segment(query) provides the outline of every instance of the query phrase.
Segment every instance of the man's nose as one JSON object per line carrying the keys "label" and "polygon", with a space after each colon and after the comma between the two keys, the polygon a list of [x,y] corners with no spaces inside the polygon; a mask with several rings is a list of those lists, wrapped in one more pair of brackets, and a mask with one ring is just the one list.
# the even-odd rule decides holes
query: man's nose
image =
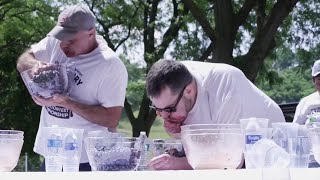
{"label": "man's nose", "polygon": [[65,41],[61,41],[60,46],[62,47],[60,48],[65,48],[69,46],[70,43]]}

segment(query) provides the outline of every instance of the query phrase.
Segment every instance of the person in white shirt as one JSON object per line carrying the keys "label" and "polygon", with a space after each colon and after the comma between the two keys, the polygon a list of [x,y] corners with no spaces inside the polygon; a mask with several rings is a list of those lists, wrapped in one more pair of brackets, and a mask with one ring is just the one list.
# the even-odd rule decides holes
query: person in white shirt
{"label": "person in white shirt", "polygon": [[[315,92],[304,97],[300,100],[296,108],[295,114],[294,117],[293,122],[296,123],[303,125],[308,124],[311,116],[318,116],[314,119],[318,122],[319,122],[319,118],[320,108],[320,60],[318,60],[314,62],[311,75],[315,90],[317,90]],[[311,154],[310,160],[309,167],[320,167],[320,164],[317,163],[314,158]]]}
{"label": "person in white shirt", "polygon": [[[146,87],[148,96],[152,103],[152,108],[156,110],[157,114],[164,119],[164,127],[167,133],[174,137],[181,132],[181,125],[192,124],[240,124],[240,119],[254,117],[269,119],[269,124],[276,122],[286,122],[283,113],[278,105],[274,101],[247,79],[243,72],[237,68],[228,64],[200,62],[196,61],[179,61],[164,59],[156,62],[150,69],[147,76]],[[170,169],[191,169],[191,167],[187,162],[186,158],[177,158],[166,155],[154,158],[149,164],[150,167],[157,170]]]}
{"label": "person in white shirt", "polygon": [[309,116],[315,113],[320,113],[320,60],[316,60],[318,61],[315,61],[313,66],[312,69],[312,80],[316,91],[315,92],[304,97],[300,100],[296,108],[296,109],[294,117],[293,122],[304,125],[305,123],[306,125]]}
{"label": "person in white shirt", "polygon": [[[111,48],[109,48],[106,41],[101,36],[96,33],[95,22],[95,17],[88,7],[80,4],[67,7],[60,14],[56,26],[49,32],[47,37],[43,38],[40,42],[31,46],[32,47],[19,56],[17,63],[17,68],[19,73],[38,65],[38,71],[53,64],[63,64],[70,68],[74,73],[71,79],[73,81],[68,95],[56,94],[49,98],[45,98],[40,96],[33,96],[34,102],[43,107],[42,108],[39,126],[34,146],[34,151],[40,155],[44,155],[42,128],[54,125],[71,128],[84,129],[84,139],[89,131],[98,130],[115,131],[120,119],[124,104],[128,78],[127,70],[124,64]],[[85,149],[83,145],[79,171],[90,171],[91,169]],[[45,167],[43,163],[42,171]]]}

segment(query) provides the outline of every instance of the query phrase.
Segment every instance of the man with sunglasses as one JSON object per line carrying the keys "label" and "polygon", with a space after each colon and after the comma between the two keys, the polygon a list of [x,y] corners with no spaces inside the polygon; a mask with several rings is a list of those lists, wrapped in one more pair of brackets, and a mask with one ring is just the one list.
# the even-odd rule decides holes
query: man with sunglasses
{"label": "man with sunglasses", "polygon": [[[180,126],[188,124],[240,124],[239,119],[253,117],[268,118],[270,124],[276,122],[285,122],[284,116],[279,106],[274,101],[247,79],[243,72],[237,68],[228,64],[216,63],[210,63],[194,61],[177,61],[164,59],[157,62],[151,67],[148,73],[146,84],[147,94],[153,104],[150,107],[157,111],[155,112],[164,119],[164,127],[167,133],[172,137],[179,138]],[[154,158],[149,164],[150,167],[157,170],[172,169],[191,169],[191,167],[187,162],[186,158],[177,158],[166,155]]]}

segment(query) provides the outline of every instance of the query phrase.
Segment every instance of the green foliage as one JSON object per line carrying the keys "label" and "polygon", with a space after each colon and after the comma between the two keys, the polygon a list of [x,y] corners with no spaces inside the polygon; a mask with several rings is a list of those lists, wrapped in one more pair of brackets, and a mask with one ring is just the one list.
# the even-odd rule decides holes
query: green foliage
{"label": "green foliage", "polygon": [[310,70],[308,70],[302,73],[298,73],[297,67],[292,69],[289,69],[282,71],[281,76],[284,79],[275,83],[272,86],[267,82],[258,83],[258,87],[260,88],[268,95],[279,104],[286,103],[295,102],[299,102],[301,98],[314,92],[315,90],[312,83]]}
{"label": "green foliage", "polygon": [[320,55],[319,48],[317,47],[307,51],[303,49],[299,49],[295,52],[293,52],[287,48],[279,48],[274,54],[273,59],[268,59],[259,73],[256,83],[256,85],[264,91],[268,95],[279,104],[286,103],[295,102],[299,102],[301,98],[306,96],[316,91],[313,85],[311,73],[311,68],[315,60],[317,60]]}
{"label": "green foliage", "polygon": [[[170,139],[170,137],[165,131],[163,125],[163,120],[157,117],[152,127],[151,128],[150,135],[149,133],[149,138],[156,139]],[[132,129],[131,125],[126,117],[125,117],[120,120],[120,123],[118,127],[118,131],[122,133],[123,133],[128,136],[132,136]],[[137,111],[134,113],[136,114],[139,112]]]}
{"label": "green foliage", "polygon": [[45,4],[50,1],[26,0],[14,0],[9,3],[2,6],[0,12],[3,18],[0,21],[0,28],[1,32],[0,37],[0,45],[1,49],[0,54],[0,94],[1,98],[0,105],[0,123],[1,129],[15,129],[24,131],[24,143],[21,154],[23,155],[26,152],[31,155],[30,158],[34,160],[35,164],[31,167],[39,165],[39,156],[33,152],[33,145],[39,122],[40,111],[40,107],[34,103],[21,78],[16,68],[16,61],[19,55],[32,44],[43,38],[55,22],[50,18],[54,15],[55,16],[57,11],[49,4]]}

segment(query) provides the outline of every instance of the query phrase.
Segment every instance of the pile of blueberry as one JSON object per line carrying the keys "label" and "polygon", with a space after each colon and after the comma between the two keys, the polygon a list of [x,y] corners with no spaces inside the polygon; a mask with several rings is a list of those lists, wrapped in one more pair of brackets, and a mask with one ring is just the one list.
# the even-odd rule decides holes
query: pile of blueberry
{"label": "pile of blueberry", "polygon": [[41,83],[46,83],[52,80],[57,76],[60,74],[58,70],[54,69],[52,70],[51,69],[43,71],[38,74],[35,74],[33,77],[33,81],[36,83],[43,84]]}
{"label": "pile of blueberry", "polygon": [[59,93],[60,94],[64,92],[65,84],[62,73],[61,74],[60,69],[47,69],[49,70],[45,70],[37,74],[33,75],[32,79],[33,79],[34,86],[33,91],[35,95],[37,95],[45,97],[50,96],[55,93]]}
{"label": "pile of blueberry", "polygon": [[186,157],[184,150],[183,148],[181,151],[180,151],[175,148],[171,148],[173,149],[169,149],[165,150],[165,153],[172,155],[170,156],[179,157]]}
{"label": "pile of blueberry", "polygon": [[131,163],[126,159],[117,159],[117,160],[110,164],[104,164],[98,165],[97,170],[100,171],[129,171],[135,169],[137,165],[137,163]]}

